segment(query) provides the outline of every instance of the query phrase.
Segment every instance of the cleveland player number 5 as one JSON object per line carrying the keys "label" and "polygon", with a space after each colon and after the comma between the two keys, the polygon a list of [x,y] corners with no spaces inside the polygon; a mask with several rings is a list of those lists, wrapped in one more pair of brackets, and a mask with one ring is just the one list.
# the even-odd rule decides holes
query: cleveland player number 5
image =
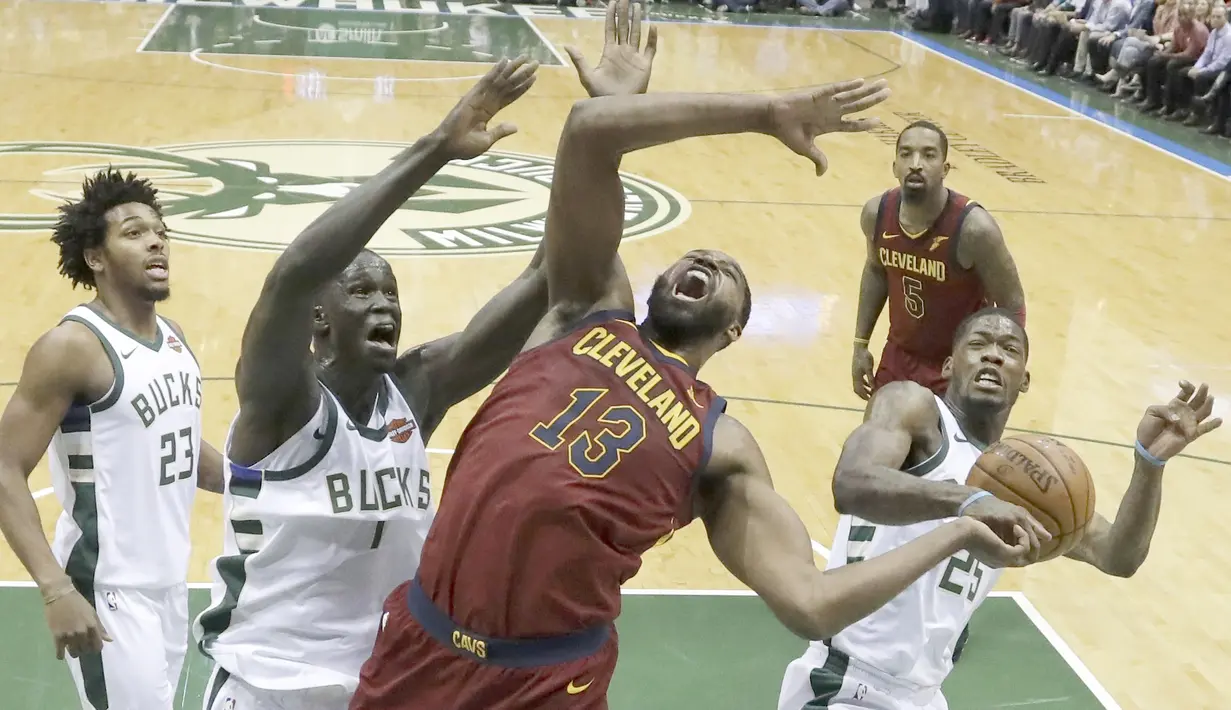
{"label": "cleveland player number 5", "polygon": [[925,304],[922,296],[923,290],[923,283],[918,279],[907,276],[902,276],[905,306],[908,314],[917,319],[922,318],[925,313]]}

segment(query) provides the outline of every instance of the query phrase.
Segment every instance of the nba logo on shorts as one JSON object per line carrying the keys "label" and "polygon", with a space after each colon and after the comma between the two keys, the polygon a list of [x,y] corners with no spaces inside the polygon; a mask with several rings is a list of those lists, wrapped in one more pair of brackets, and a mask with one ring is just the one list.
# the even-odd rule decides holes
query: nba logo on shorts
{"label": "nba logo on shorts", "polygon": [[229,697],[225,699],[223,706],[223,710],[235,710],[236,702],[234,698],[229,698]]}
{"label": "nba logo on shorts", "polygon": [[860,683],[857,686],[854,696],[856,700],[862,699],[867,695],[868,687],[864,684]]}
{"label": "nba logo on shorts", "polygon": [[110,610],[114,611],[118,609],[118,605],[115,594],[109,591],[104,594],[104,597],[107,605]]}

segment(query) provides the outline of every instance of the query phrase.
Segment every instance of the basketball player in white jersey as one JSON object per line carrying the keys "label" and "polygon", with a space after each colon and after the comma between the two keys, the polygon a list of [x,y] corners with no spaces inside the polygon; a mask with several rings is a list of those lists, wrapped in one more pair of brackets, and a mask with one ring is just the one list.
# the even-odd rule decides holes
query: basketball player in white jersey
{"label": "basketball player in white jersey", "polygon": [[[202,374],[179,326],[156,314],[156,304],[169,297],[169,242],[155,190],[148,181],[108,169],[85,181],[82,200],[63,206],[53,239],[60,249],[60,271],[75,284],[98,291],[94,301],[75,308],[34,344],[27,356],[18,385],[0,420],[0,529],[41,591],[58,658],[68,651],[70,671],[85,709],[171,710],[188,641],[186,574],[190,551],[189,522],[196,487],[221,492],[221,456],[201,439]],[[49,548],[26,480],[46,450],[55,494],[64,508]]]}
{"label": "basketball player in white jersey", "polygon": [[394,158],[387,168],[340,199],[290,244],[274,265],[247,323],[236,375],[240,407],[226,442],[227,474],[225,552],[214,562],[215,582],[212,604],[194,623],[194,635],[217,666],[206,688],[205,710],[346,709],[377,633],[383,600],[396,585],[414,574],[433,513],[425,443],[450,407],[492,382],[520,349],[545,310],[547,294],[541,248],[521,276],[495,296],[461,332],[396,353],[402,322],[397,280],[388,262],[364,248],[380,225],[450,160],[476,157],[516,129],[504,123],[489,129],[486,123],[533,85],[537,62],[502,60],[464,97],[437,128]]}
{"label": "basketball player in white jersey", "polygon": [[[974,516],[1008,539],[1018,530],[1027,530],[1032,545],[1026,561],[1038,560],[1038,538],[1049,539],[1045,530],[1022,509],[963,483],[984,446],[1001,438],[1009,413],[1019,393],[1029,388],[1027,336],[1008,309],[986,308],[967,318],[956,331],[953,352],[942,370],[951,383],[943,398],[912,382],[891,383],[874,395],[865,422],[847,438],[833,479],[835,502],[841,515],[829,563],[831,569],[880,555],[906,544],[958,515]],[[1001,575],[963,552],[939,565],[878,611],[826,641],[813,641],[803,656],[787,667],[780,694],[778,709],[946,710],[947,705],[940,688],[952,667],[952,656],[960,633]],[[1082,541],[1067,555],[1114,576],[1130,577],[1145,559],[1160,509],[1163,465],[1191,442],[1222,424],[1209,417],[1215,404],[1206,387],[1181,382],[1179,395],[1167,404],[1149,407],[1138,427],[1134,472],[1113,524],[1096,513]]]}

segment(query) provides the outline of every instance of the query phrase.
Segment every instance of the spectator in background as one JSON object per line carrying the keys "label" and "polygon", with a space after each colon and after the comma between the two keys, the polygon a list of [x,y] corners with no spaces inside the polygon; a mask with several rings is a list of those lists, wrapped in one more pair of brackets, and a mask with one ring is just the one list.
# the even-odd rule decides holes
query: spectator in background
{"label": "spectator in background", "polygon": [[[851,0],[826,0],[820,4],[815,0],[797,0],[799,12],[803,14],[827,17],[841,16],[847,14],[851,8]],[[920,11],[927,12],[927,0],[907,0],[908,13],[912,16]]]}
{"label": "spectator in background", "polygon": [[1113,44],[1111,55],[1111,68],[1104,74],[1098,78],[1104,85],[1104,90],[1125,96],[1142,85],[1140,73],[1147,60],[1171,40],[1173,31],[1178,21],[1177,8],[1177,0],[1157,0],[1151,28],[1148,32],[1130,31],[1117,49]]}
{"label": "spectator in background", "polygon": [[1035,68],[1038,73],[1044,75],[1054,75],[1061,65],[1071,62],[1075,54],[1079,38],[1085,30],[1088,23],[1092,21],[1100,21],[1112,0],[1090,0],[1077,15],[1049,34],[1045,57],[1041,65]]}
{"label": "spectator in background", "polygon": [[1091,79],[1094,74],[1089,61],[1089,45],[1127,26],[1133,7],[1131,0],[1107,0],[1100,6],[1098,15],[1091,18],[1079,34],[1072,68],[1069,77]]}
{"label": "spectator in background", "polygon": [[1011,11],[1027,4],[1030,0],[976,0],[972,16],[972,34],[966,40],[986,44],[998,44],[1009,19],[1009,15]]}
{"label": "spectator in background", "polygon": [[[1192,95],[1203,96],[1213,88],[1215,82],[1231,61],[1231,29],[1227,26],[1225,5],[1220,2],[1211,8],[1209,19],[1209,32],[1206,46],[1196,63],[1188,70],[1187,75],[1180,88],[1180,95],[1177,99],[1177,110],[1167,117],[1170,120],[1186,119],[1184,125],[1195,126],[1206,123],[1205,110],[1205,103],[1194,99]],[[1191,110],[1184,108],[1191,105]]]}
{"label": "spectator in background", "polygon": [[1211,123],[1202,129],[1202,133],[1213,135],[1221,134],[1225,137],[1231,137],[1231,66],[1221,72],[1215,80],[1211,89],[1199,99],[1214,112]]}
{"label": "spectator in background", "polygon": [[1053,0],[1049,4],[1048,0],[1032,0],[1030,4],[1017,7],[1010,12],[1010,18],[1007,44],[999,50],[1007,56],[1017,56],[1023,53],[1028,44],[1028,38],[1036,15],[1045,14],[1045,10],[1050,7],[1059,7],[1061,3],[1057,0]]}
{"label": "spectator in background", "polygon": [[1073,20],[1083,20],[1096,0],[1074,0],[1073,2],[1050,7],[1044,12],[1042,18],[1036,16],[1027,56],[1030,66],[1037,71],[1045,68],[1052,47]]}
{"label": "spectator in background", "polygon": [[1092,83],[1102,82],[1102,78],[1110,69],[1111,57],[1119,52],[1130,35],[1144,37],[1152,32],[1153,20],[1156,10],[1155,0],[1136,0],[1126,26],[1107,33],[1095,41],[1089,42],[1087,46],[1089,54],[1087,65],[1083,78]]}
{"label": "spectator in background", "polygon": [[1208,37],[1208,30],[1205,25],[1194,20],[1194,0],[1180,0],[1178,11],[1178,23],[1172,35],[1172,41],[1147,61],[1143,83],[1145,96],[1141,109],[1155,115],[1162,116],[1174,110],[1174,100],[1180,77],[1186,75],[1187,69],[1194,65],[1204,50]]}

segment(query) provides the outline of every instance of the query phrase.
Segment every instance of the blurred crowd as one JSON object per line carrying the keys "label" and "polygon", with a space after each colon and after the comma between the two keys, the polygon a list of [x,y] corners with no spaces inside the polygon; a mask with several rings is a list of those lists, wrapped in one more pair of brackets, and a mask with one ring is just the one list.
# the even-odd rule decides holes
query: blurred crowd
{"label": "blurred crowd", "polygon": [[1227,25],[1227,6],[1215,0],[1028,0],[923,0],[923,6],[901,8],[919,28],[952,32],[965,41],[988,46],[1041,75],[1057,75],[1094,86],[1151,115],[1201,129],[1203,133],[1231,137],[1231,29]]}

